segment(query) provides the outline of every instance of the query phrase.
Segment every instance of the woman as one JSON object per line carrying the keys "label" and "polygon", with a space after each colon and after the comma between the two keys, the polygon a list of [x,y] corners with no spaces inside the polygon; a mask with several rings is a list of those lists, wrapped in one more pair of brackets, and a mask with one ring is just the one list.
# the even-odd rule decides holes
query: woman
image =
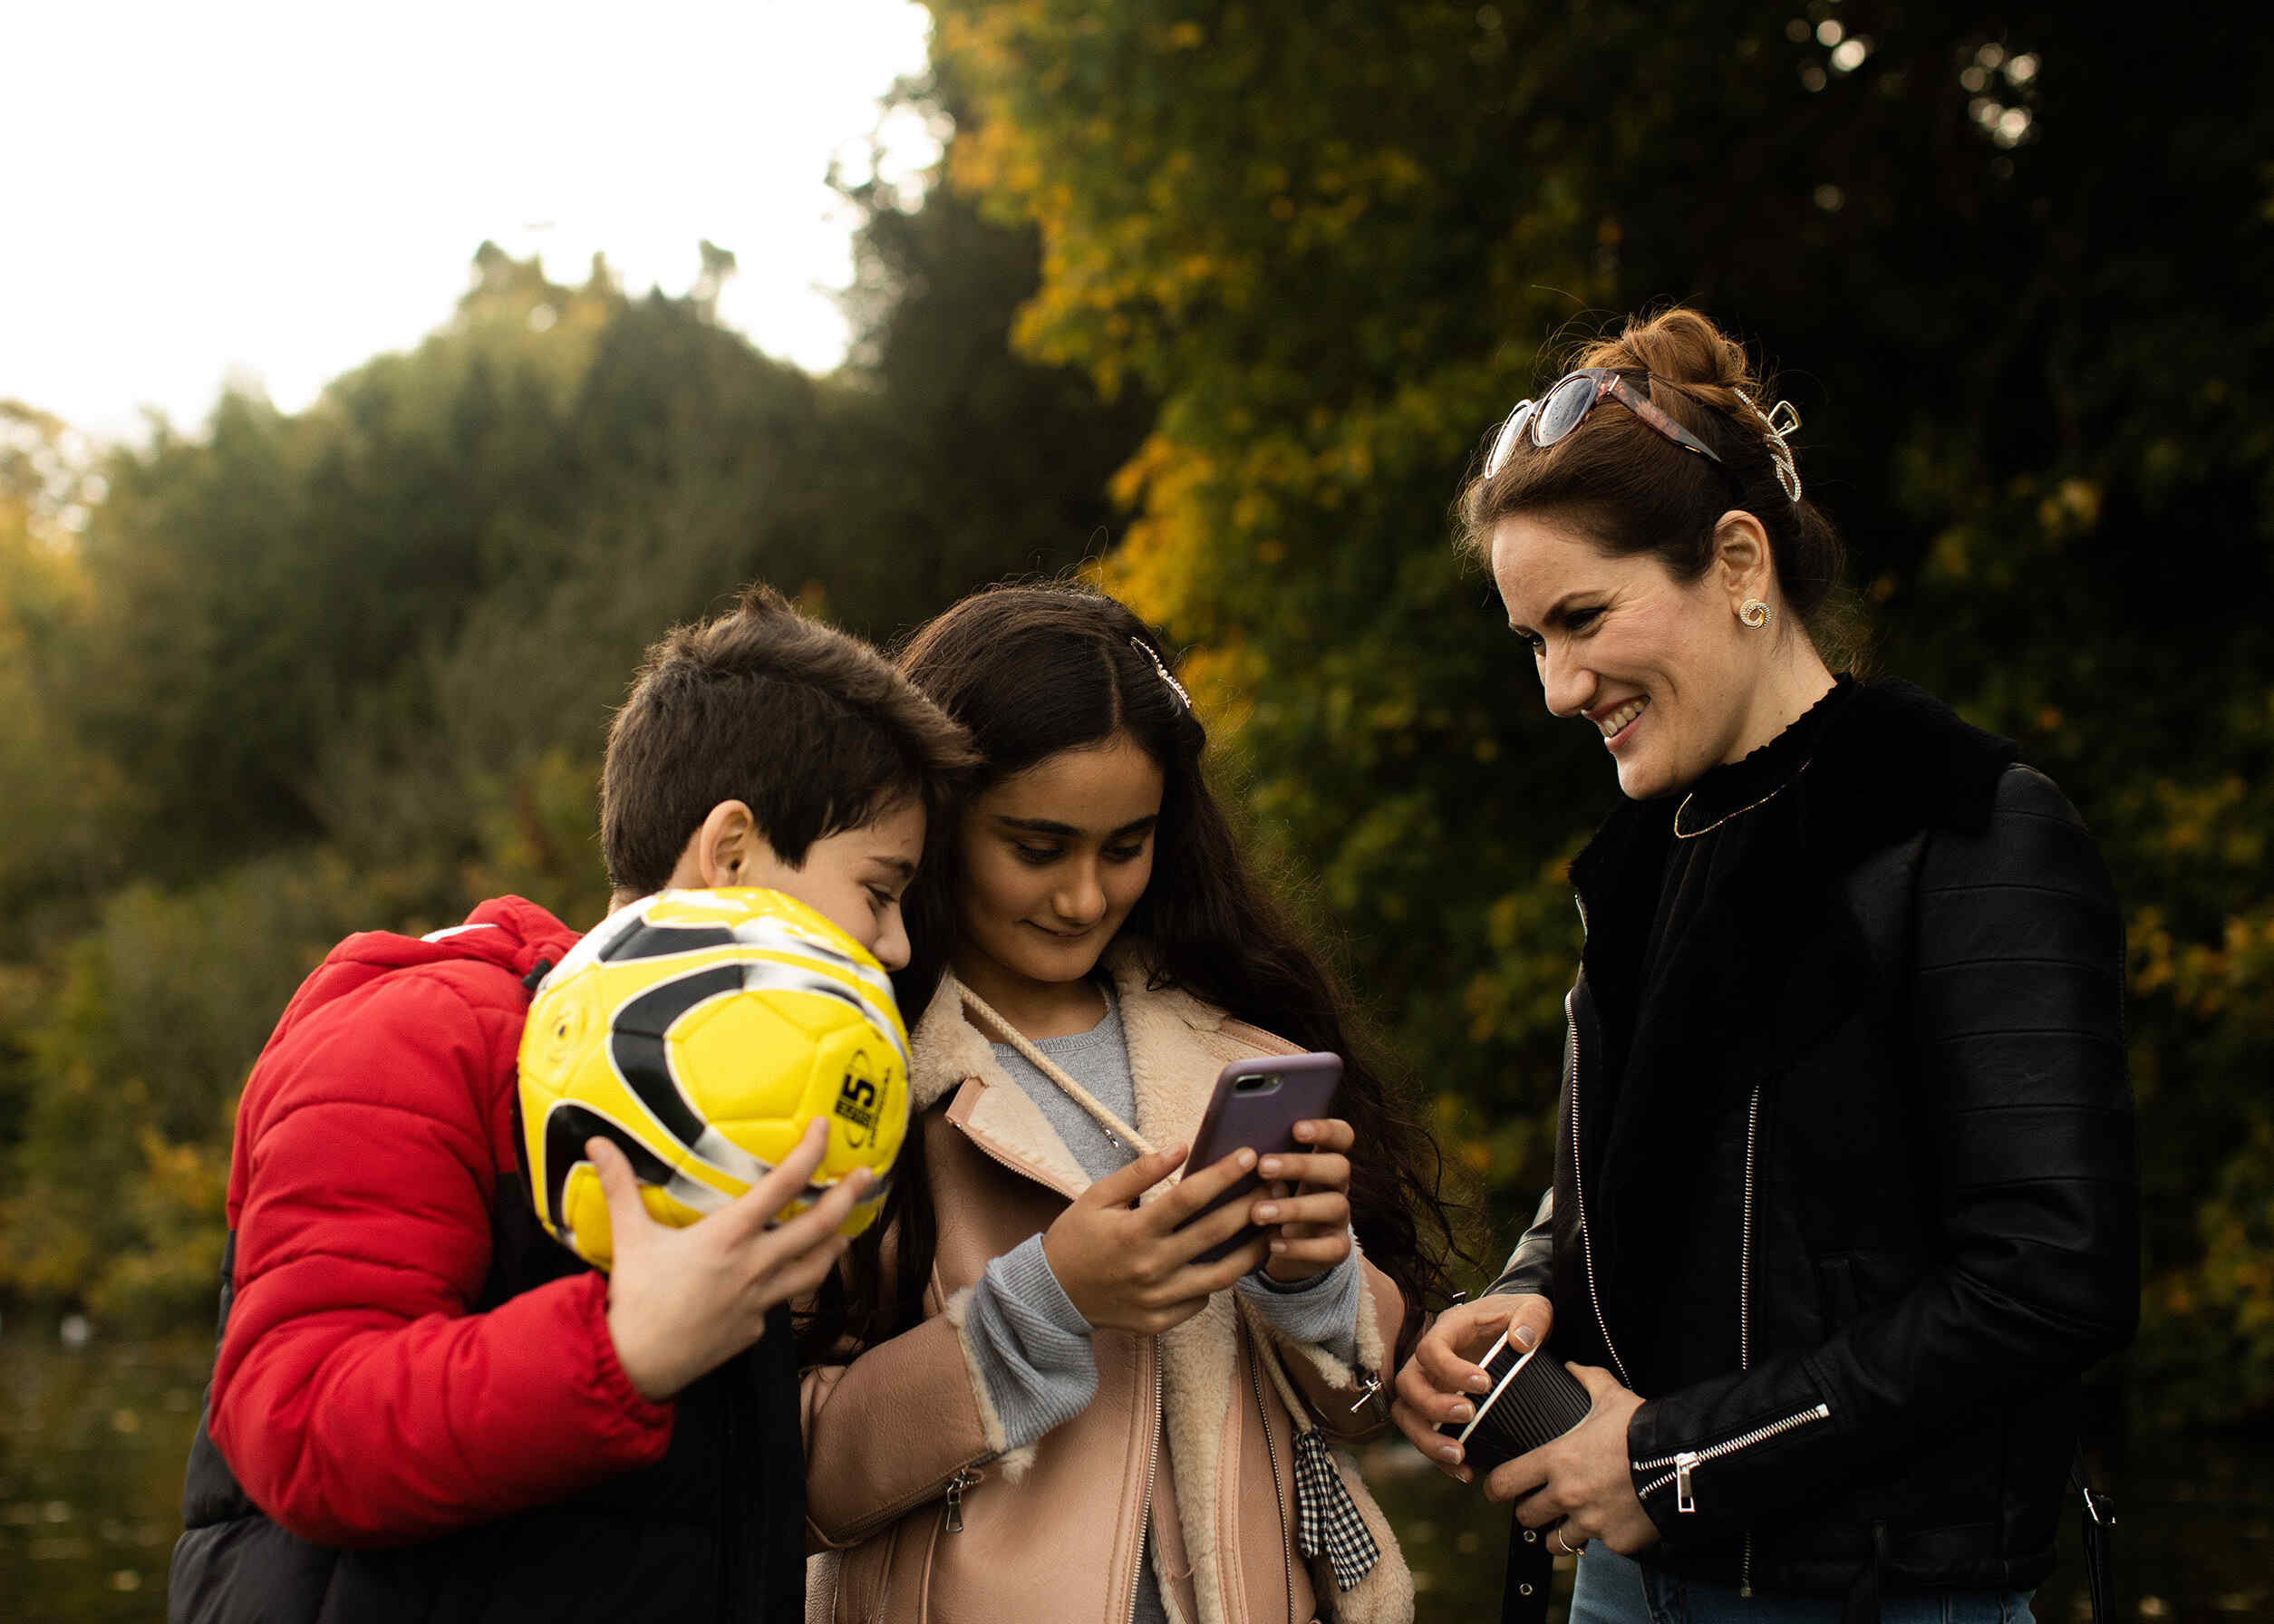
{"label": "woman", "polygon": [[[1321,1437],[1374,1431],[1388,1414],[1379,1386],[1443,1284],[1434,1150],[1352,1043],[1335,985],[1253,881],[1201,771],[1205,735],[1153,633],[1114,600],[1078,588],[1015,586],[966,599],[915,634],[901,668],[971,732],[984,763],[977,786],[908,902],[914,961],[899,980],[903,1008],[913,1012],[913,1102],[918,1112],[888,1210],[806,1329],[809,1529],[840,1555],[813,1563],[808,1610],[838,1619],[1190,1620],[1410,1619],[1412,1585],[1380,1513],[1331,1464]],[[1349,1061],[1331,1118],[1299,1125],[1300,1153],[1263,1159],[1243,1151],[1170,1187],[1225,1061],[1305,1049],[1336,1050]],[[1252,1167],[1270,1183],[1263,1194],[1179,1227]]]}
{"label": "woman", "polygon": [[1678,308],[1592,347],[1541,402],[1513,413],[1463,499],[1464,524],[1538,671],[1549,710],[1599,730],[1625,798],[1571,868],[1587,937],[1572,991],[1554,1184],[1491,1294],[1442,1316],[1398,1375],[1398,1423],[1447,1472],[1470,1476],[1436,1426],[1466,1416],[1484,1374],[1471,1362],[1502,1329],[1574,1361],[1594,1408],[1573,1433],[1489,1474],[1493,1497],[1517,1500],[1519,1577],[1551,1549],[1579,1552],[1573,1624],[1666,1619],[2013,1619],[2050,1566],[2082,1369],[2130,1339],[2136,1317],[2136,1180],[2121,1032],[2122,923],[2093,840],[2054,785],[1915,687],[1834,677],[1812,638],[1834,605],[1841,550],[1827,520],[1803,497],[1785,406],[1765,415],[1742,350],[1696,313]]}

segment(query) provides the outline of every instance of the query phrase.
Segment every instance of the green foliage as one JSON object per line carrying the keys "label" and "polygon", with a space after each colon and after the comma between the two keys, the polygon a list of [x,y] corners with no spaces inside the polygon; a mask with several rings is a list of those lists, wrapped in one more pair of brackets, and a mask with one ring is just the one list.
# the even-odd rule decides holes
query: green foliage
{"label": "green foliage", "polygon": [[0,1196],[0,1279],[34,1294],[84,1294],[90,1301],[147,1320],[209,1302],[233,1102],[247,1068],[295,986],[334,940],[373,917],[400,917],[400,905],[371,894],[336,856],[318,853],[261,858],[179,894],[142,881],[105,901],[92,928],[52,957],[34,997],[19,996],[10,1010],[34,1081],[6,1194]]}
{"label": "green foliage", "polygon": [[[864,209],[853,361],[817,380],[764,358],[713,319],[732,256],[708,245],[690,298],[627,298],[599,264],[574,287],[486,246],[460,307],[415,350],[373,359],[297,416],[229,395],[207,425],[92,464],[61,424],[0,406],[0,1150],[14,1174],[0,1217],[0,1289],[151,1318],[205,1310],[231,1096],[295,975],[344,928],[444,923],[478,894],[510,887],[582,920],[603,905],[592,793],[607,712],[644,643],[760,575],[879,639],[1002,574],[1058,571],[1102,552],[1110,496],[1135,516],[1103,575],[1197,651],[1189,669],[1259,836],[1314,893],[1361,987],[1430,1088],[1439,1131],[1510,1224],[1543,1173],[1564,987],[1580,936],[1562,870],[1615,793],[1592,737],[1549,720],[1484,580],[1447,546],[1447,508],[1485,429],[1555,364],[1556,346],[1654,302],[1690,297],[1795,373],[1805,477],[1849,533],[1884,666],[1933,687],[2056,775],[2099,830],[2132,918],[2133,1049],[2149,1195],[2147,1356],[2178,1409],[2226,1414],[2274,1404],[2266,1253],[2274,1243],[2274,904],[2264,842],[2274,823],[2273,539],[2273,104],[2209,95],[2188,30],[2152,19],[2113,31],[2089,12],[1690,0],[1662,5],[934,0],[937,79],[903,93],[957,126],[944,185],[911,207],[874,177],[847,188]],[[2230,81],[2262,82],[2274,42],[2227,39]]]}
{"label": "green foliage", "polygon": [[[1555,365],[1559,343],[1665,300],[1688,299],[1804,372],[1784,384],[1808,420],[1803,473],[1850,534],[1887,666],[1936,689],[2056,774],[2099,831],[2134,919],[2134,1056],[2143,1107],[2151,1275],[2145,1349],[2184,1410],[2262,1408],[2274,1384],[2262,1277],[2274,1176],[2263,832],[2274,824],[2268,728],[2274,425],[2268,108],[2204,95],[2193,31],[2148,18],[2121,30],[2076,7],[1800,7],[1758,0],[1529,5],[934,0],[938,48],[982,114],[956,170],[995,212],[1041,230],[1044,281],[1016,328],[1028,353],[1157,394],[1154,430],[1116,486],[1139,512],[1107,579],[1202,649],[1198,685],[1242,759],[1267,829],[1323,881],[1362,985],[1389,1018],[1510,1230],[1543,1174],[1563,990],[1579,939],[1560,871],[1615,793],[1591,738],[1552,722],[1483,581],[1456,566],[1443,516],[1486,428]],[[2269,43],[2236,39],[2232,83],[2265,72]],[[2140,173],[2184,176],[2171,188],[2111,184]]]}
{"label": "green foliage", "polygon": [[373,358],[296,416],[231,393],[197,435],[167,428],[93,467],[64,426],[24,407],[0,404],[0,1295],[79,1304],[133,1327],[208,1322],[221,1242],[233,1104],[247,1070],[295,984],[337,938],[358,928],[433,929],[489,894],[518,892],[582,924],[605,910],[595,793],[608,719],[644,648],[675,623],[717,611],[760,575],[871,634],[886,637],[1009,568],[1060,569],[1079,559],[1109,511],[1102,488],[1143,430],[1141,406],[1102,407],[1079,375],[1013,357],[1003,335],[1036,276],[1033,233],[990,225],[943,186],[908,205],[872,180],[849,191],[871,217],[860,244],[862,354],[821,380],[765,357],[715,320],[715,297],[734,257],[709,243],[691,296],[626,298],[600,263],[574,288],[485,244],[459,309],[412,352]]}
{"label": "green foliage", "polygon": [[[72,630],[87,605],[87,583],[73,547],[71,523],[83,520],[96,485],[61,422],[12,401],[0,401],[0,786],[5,786],[5,832],[0,839],[0,920],[18,919],[22,904],[99,865],[102,852],[86,818],[89,809],[113,803],[119,786],[108,762],[86,750],[44,700],[63,679],[72,662]],[[0,923],[0,943],[14,933]]]}

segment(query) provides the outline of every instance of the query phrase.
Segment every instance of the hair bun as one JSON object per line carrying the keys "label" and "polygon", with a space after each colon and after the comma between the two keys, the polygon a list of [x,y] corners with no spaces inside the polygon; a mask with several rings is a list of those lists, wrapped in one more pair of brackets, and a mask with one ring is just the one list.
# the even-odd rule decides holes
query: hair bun
{"label": "hair bun", "polygon": [[[1698,311],[1677,307],[1648,319],[1631,317],[1618,336],[1590,345],[1578,364],[1646,371],[1653,377],[1689,391],[1727,411],[1737,403],[1734,396],[1755,394],[1758,382],[1743,347]],[[1718,393],[1730,398],[1713,401]]]}
{"label": "hair bun", "polygon": [[1743,345],[1698,311],[1676,305],[1650,317],[1630,317],[1620,331],[1585,344],[1565,364],[1648,375],[1650,402],[1712,450],[1721,469],[1677,452],[1657,430],[1629,412],[1594,412],[1538,456],[1509,459],[1491,475],[1477,474],[1460,501],[1465,546],[1484,556],[1499,520],[1522,512],[1552,510],[1576,517],[1612,556],[1652,553],[1680,582],[1697,581],[1710,562],[1714,519],[1736,499],[1766,527],[1785,602],[1835,667],[1853,655],[1860,625],[1841,586],[1844,552],[1830,520],[1805,498],[1792,436],[1799,413],[1775,406]]}

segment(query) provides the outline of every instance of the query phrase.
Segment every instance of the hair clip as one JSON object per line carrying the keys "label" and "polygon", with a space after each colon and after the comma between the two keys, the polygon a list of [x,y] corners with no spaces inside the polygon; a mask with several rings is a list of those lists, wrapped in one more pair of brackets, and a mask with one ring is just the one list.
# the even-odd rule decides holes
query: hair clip
{"label": "hair clip", "polygon": [[1741,395],[1760,423],[1768,440],[1773,467],[1779,482],[1791,502],[1797,505],[1801,499],[1802,487],[1795,456],[1789,446],[1790,436],[1801,427],[1801,416],[1789,401],[1780,400],[1766,413],[1750,395]]}
{"label": "hair clip", "polygon": [[1185,688],[1170,672],[1156,650],[1140,637],[1132,634],[1128,640],[1131,645],[1149,659],[1163,682],[1174,692],[1188,711],[1192,709],[1189,695]]}

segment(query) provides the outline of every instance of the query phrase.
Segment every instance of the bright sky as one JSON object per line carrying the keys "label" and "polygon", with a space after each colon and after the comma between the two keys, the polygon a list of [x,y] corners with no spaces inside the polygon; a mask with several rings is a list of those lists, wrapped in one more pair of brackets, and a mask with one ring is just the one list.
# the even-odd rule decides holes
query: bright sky
{"label": "bright sky", "polygon": [[849,280],[849,215],[824,183],[833,154],[863,175],[872,138],[882,140],[889,173],[914,173],[937,159],[937,135],[910,115],[883,122],[879,101],[895,78],[924,70],[929,14],[906,0],[646,0],[643,5],[411,0],[363,6],[260,0],[73,0],[9,7],[0,149],[12,155],[0,211],[0,398],[15,397],[99,435],[137,435],[144,403],[187,429],[202,424],[226,378],[261,382],[281,409],[303,408],[328,379],[380,352],[406,347],[449,316],[485,237],[520,256],[539,250],[555,278],[577,283],[600,248],[629,288],[685,292],[705,237],[739,256],[720,313],[769,352],[820,371],[837,362],[847,335],[829,294]]}

